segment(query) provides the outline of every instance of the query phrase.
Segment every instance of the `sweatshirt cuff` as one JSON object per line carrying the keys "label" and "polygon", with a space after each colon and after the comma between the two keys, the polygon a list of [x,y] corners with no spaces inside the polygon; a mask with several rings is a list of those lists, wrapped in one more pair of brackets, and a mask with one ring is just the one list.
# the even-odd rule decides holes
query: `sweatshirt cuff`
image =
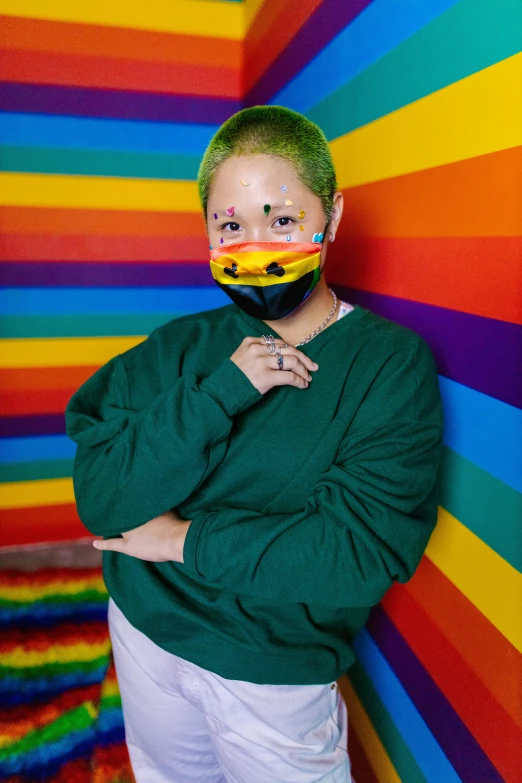
{"label": "sweatshirt cuff", "polygon": [[263,395],[258,391],[248,378],[231,359],[227,358],[221,364],[212,374],[203,379],[199,385],[200,390],[210,395],[230,417],[242,412],[250,407],[261,399]]}
{"label": "sweatshirt cuff", "polygon": [[202,576],[197,566],[197,551],[198,541],[201,534],[202,530],[208,519],[212,516],[212,512],[199,512],[194,515],[188,528],[185,539],[183,549],[183,564],[190,574],[201,578]]}

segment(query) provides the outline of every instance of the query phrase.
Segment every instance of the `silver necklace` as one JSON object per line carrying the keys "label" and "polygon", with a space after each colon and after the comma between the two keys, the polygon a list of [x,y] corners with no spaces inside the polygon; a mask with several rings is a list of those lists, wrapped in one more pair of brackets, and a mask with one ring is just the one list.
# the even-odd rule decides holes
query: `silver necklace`
{"label": "silver necklace", "polygon": [[303,345],[307,343],[315,337],[318,333],[324,329],[333,317],[337,309],[338,299],[334,291],[328,288],[333,297],[334,304],[332,309],[327,317],[323,323],[304,339],[294,346],[297,347]]}

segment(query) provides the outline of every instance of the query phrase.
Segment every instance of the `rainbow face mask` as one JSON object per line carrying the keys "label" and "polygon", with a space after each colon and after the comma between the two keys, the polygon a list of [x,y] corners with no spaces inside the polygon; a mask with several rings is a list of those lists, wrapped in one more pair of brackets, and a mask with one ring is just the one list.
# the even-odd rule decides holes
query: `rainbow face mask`
{"label": "rainbow face mask", "polygon": [[244,312],[261,320],[277,320],[290,314],[305,300],[318,283],[321,275],[320,264],[321,242],[296,243],[259,241],[235,243],[214,248],[211,252],[210,268],[215,281]]}

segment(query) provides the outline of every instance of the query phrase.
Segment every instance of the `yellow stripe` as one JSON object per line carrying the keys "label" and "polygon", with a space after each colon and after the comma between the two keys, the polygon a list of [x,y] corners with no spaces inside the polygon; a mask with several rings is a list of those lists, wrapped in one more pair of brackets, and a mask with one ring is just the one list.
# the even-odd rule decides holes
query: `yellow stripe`
{"label": "yellow stripe", "polygon": [[[265,287],[293,282],[306,274],[315,270],[320,264],[320,252],[308,257],[304,256],[296,261],[288,263],[281,263],[285,270],[285,274],[282,278],[264,273],[256,275],[241,272],[248,270],[250,253],[229,254],[225,262],[226,266],[233,261],[237,264],[239,277],[237,280],[224,273],[222,264],[212,261],[210,262],[211,272],[216,280],[225,285],[239,285]],[[251,271],[264,269],[268,264],[277,259],[277,254],[273,252],[258,252],[253,256],[256,266],[250,265]]]}
{"label": "yellow stripe", "polygon": [[58,598],[62,596],[77,595],[86,591],[97,591],[101,596],[107,593],[105,585],[102,577],[97,577],[93,579],[68,581],[55,581],[47,583],[44,585],[22,585],[18,586],[0,585],[0,600],[14,602],[27,603],[31,601],[37,601],[50,596]]}
{"label": "yellow stripe", "polygon": [[25,651],[18,647],[6,653],[0,654],[0,665],[7,667],[19,669],[54,663],[82,662],[91,661],[108,654],[110,647],[110,639],[100,644],[90,644],[83,642],[71,645],[54,645],[42,650],[35,650]]}
{"label": "yellow stripe", "polygon": [[363,749],[368,761],[380,783],[401,783],[401,780],[384,747],[371,721],[348,678],[342,676],[339,683],[348,708],[350,731],[354,730]]}
{"label": "yellow stripe", "polygon": [[252,25],[265,2],[265,0],[244,0],[245,26],[245,31],[247,31]]}
{"label": "yellow stripe", "polygon": [[199,202],[196,183],[192,181],[141,179],[110,177],[53,175],[13,173],[1,173],[0,178],[0,204],[7,206],[20,206],[153,211],[180,212],[199,212],[201,208]]}
{"label": "yellow stripe", "polygon": [[124,352],[145,340],[147,336],[135,336],[131,337],[55,338],[7,338],[0,341],[0,368],[80,366],[100,365],[104,364],[116,355]]}
{"label": "yellow stripe", "polygon": [[18,508],[75,503],[72,478],[57,478],[18,482],[7,482],[0,485],[0,508]]}
{"label": "yellow stripe", "polygon": [[522,653],[522,623],[520,617],[520,608],[522,604],[522,574],[514,568],[457,519],[444,509],[439,507],[438,523],[426,549],[426,555],[471,602],[518,650]]}
{"label": "yellow stripe", "polygon": [[340,187],[345,188],[380,180],[477,156],[522,144],[522,54],[518,54],[451,85],[331,142],[331,149]]}
{"label": "yellow stripe", "polygon": [[243,3],[207,2],[203,0],[151,0],[145,3],[122,0],[78,0],[74,2],[67,0],[0,0],[0,13],[13,16],[142,29],[198,36],[219,37],[237,40],[243,39],[245,28]]}

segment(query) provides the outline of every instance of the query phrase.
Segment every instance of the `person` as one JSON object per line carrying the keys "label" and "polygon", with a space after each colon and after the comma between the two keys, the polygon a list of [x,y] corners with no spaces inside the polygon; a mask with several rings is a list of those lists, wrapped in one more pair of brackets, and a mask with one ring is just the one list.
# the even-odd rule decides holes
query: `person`
{"label": "person", "polygon": [[77,444],[73,482],[79,516],[103,552],[103,571],[109,594],[109,623],[131,763],[138,783],[309,783],[352,781],[348,747],[348,715],[336,681],[354,663],[353,639],[393,582],[406,583],[414,574],[436,523],[442,431],[442,410],[436,366],[430,348],[417,333],[355,304],[340,302],[323,275],[328,247],[336,238],[343,207],[327,142],[321,130],[303,116],[282,107],[266,106],[242,110],[219,127],[201,162],[198,183],[209,238],[212,276],[232,301],[226,306],[173,319],[155,329],[144,341],[107,362],[74,393],[66,407],[66,433]]}

